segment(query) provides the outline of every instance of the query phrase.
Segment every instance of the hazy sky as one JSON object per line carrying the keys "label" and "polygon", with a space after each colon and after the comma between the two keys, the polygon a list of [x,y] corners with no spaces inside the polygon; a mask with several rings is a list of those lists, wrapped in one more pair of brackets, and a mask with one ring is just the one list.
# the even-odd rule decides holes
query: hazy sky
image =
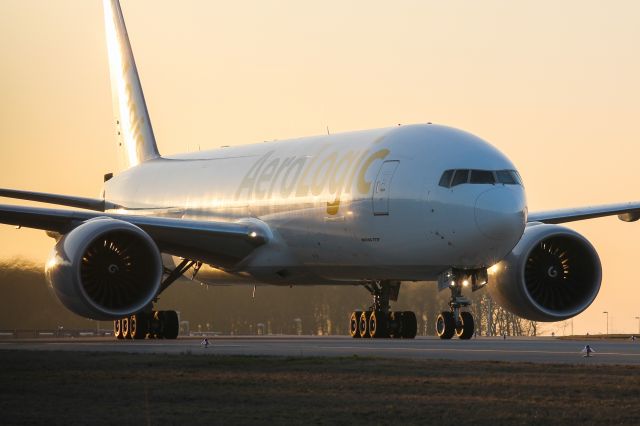
{"label": "hazy sky", "polygon": [[[465,129],[493,143],[516,163],[525,181],[530,211],[640,199],[640,178],[636,164],[640,151],[640,2],[634,1],[343,1],[214,1],[122,0],[122,5],[160,151],[165,154],[323,133],[343,131],[431,121]],[[0,186],[90,196],[99,194],[103,174],[114,169],[116,158],[111,126],[111,100],[101,1],[95,0],[1,0],[0,9]],[[637,260],[640,223],[626,224],[610,217],[569,225],[589,238],[600,253],[604,270],[602,289],[595,303],[574,321],[575,333],[605,331],[605,311],[609,311],[610,332],[638,332],[640,309],[640,281],[633,270]],[[24,255],[43,262],[54,242],[38,231],[0,226],[0,257]]]}

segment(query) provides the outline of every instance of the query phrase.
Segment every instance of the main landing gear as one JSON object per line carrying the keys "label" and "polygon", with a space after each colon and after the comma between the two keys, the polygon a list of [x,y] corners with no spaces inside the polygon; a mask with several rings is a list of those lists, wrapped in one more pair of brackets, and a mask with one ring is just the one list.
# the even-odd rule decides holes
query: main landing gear
{"label": "main landing gear", "polygon": [[[179,319],[176,311],[159,311],[151,310],[152,305],[150,305],[147,310],[113,321],[114,333],[115,339],[177,339],[179,332]],[[193,273],[192,278],[196,275],[202,265],[202,263],[187,259],[183,259],[173,270],[165,268],[166,277],[162,282],[154,303],[157,302],[157,296],[161,293],[173,283],[188,270],[193,267]]]}
{"label": "main landing gear", "polygon": [[414,312],[408,311],[389,311],[390,300],[396,301],[399,293],[400,282],[396,281],[383,281],[379,282],[373,282],[364,286],[373,295],[373,304],[368,311],[353,311],[350,318],[350,335],[354,338],[415,338],[417,331],[417,320]]}
{"label": "main landing gear", "polygon": [[474,273],[467,277],[462,278],[451,273],[447,278],[451,292],[451,299],[449,305],[451,311],[446,311],[439,314],[436,321],[436,333],[442,339],[451,339],[454,334],[461,339],[466,340],[471,338],[474,333],[474,320],[473,315],[469,312],[460,310],[470,305],[469,300],[462,295],[462,287],[471,284],[474,290],[475,290],[486,284],[486,271],[480,271],[480,273]]}
{"label": "main landing gear", "polygon": [[114,321],[114,336],[118,339],[143,339],[147,338],[158,339],[176,339],[179,333],[179,323],[178,316],[176,311],[152,311],[148,313],[143,312],[119,319]]}

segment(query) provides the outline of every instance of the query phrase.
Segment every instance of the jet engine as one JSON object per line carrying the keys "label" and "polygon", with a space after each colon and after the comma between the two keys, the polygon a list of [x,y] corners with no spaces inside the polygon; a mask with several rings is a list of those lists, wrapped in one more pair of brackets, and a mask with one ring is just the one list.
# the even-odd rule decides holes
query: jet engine
{"label": "jet engine", "polygon": [[106,320],[117,319],[138,312],[150,303],[159,291],[162,275],[162,266],[160,253],[154,241],[140,228],[127,222],[106,217],[86,221],[62,237],[53,249],[44,269],[49,284],[60,301],[71,311],[82,316],[98,320]]}
{"label": "jet engine", "polygon": [[537,223],[528,225],[520,241],[508,256],[489,270],[489,292],[496,302],[518,316],[534,321],[558,321],[570,318],[584,311],[595,299],[600,289],[602,273],[600,259],[593,246],[583,236],[572,230],[561,226]]}

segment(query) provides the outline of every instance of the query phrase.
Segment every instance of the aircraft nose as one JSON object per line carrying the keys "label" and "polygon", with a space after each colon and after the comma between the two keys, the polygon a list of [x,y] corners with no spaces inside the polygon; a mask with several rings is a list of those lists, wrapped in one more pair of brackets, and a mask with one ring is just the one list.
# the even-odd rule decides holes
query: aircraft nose
{"label": "aircraft nose", "polygon": [[526,222],[526,203],[524,192],[520,186],[505,186],[493,188],[479,195],[476,201],[475,210],[475,215],[476,223],[481,233],[487,237],[494,240],[512,240],[517,241],[521,236],[524,230]]}

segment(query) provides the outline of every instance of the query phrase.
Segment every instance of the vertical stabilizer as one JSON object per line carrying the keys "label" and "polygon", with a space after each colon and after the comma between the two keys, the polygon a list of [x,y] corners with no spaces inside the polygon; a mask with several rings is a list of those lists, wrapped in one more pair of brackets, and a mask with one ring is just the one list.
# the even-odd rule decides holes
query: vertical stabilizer
{"label": "vertical stabilizer", "polygon": [[109,61],[115,125],[118,148],[125,160],[125,167],[132,167],[142,162],[159,157],[158,151],[134,58],[119,2],[118,0],[103,0],[105,19],[105,26]]}

